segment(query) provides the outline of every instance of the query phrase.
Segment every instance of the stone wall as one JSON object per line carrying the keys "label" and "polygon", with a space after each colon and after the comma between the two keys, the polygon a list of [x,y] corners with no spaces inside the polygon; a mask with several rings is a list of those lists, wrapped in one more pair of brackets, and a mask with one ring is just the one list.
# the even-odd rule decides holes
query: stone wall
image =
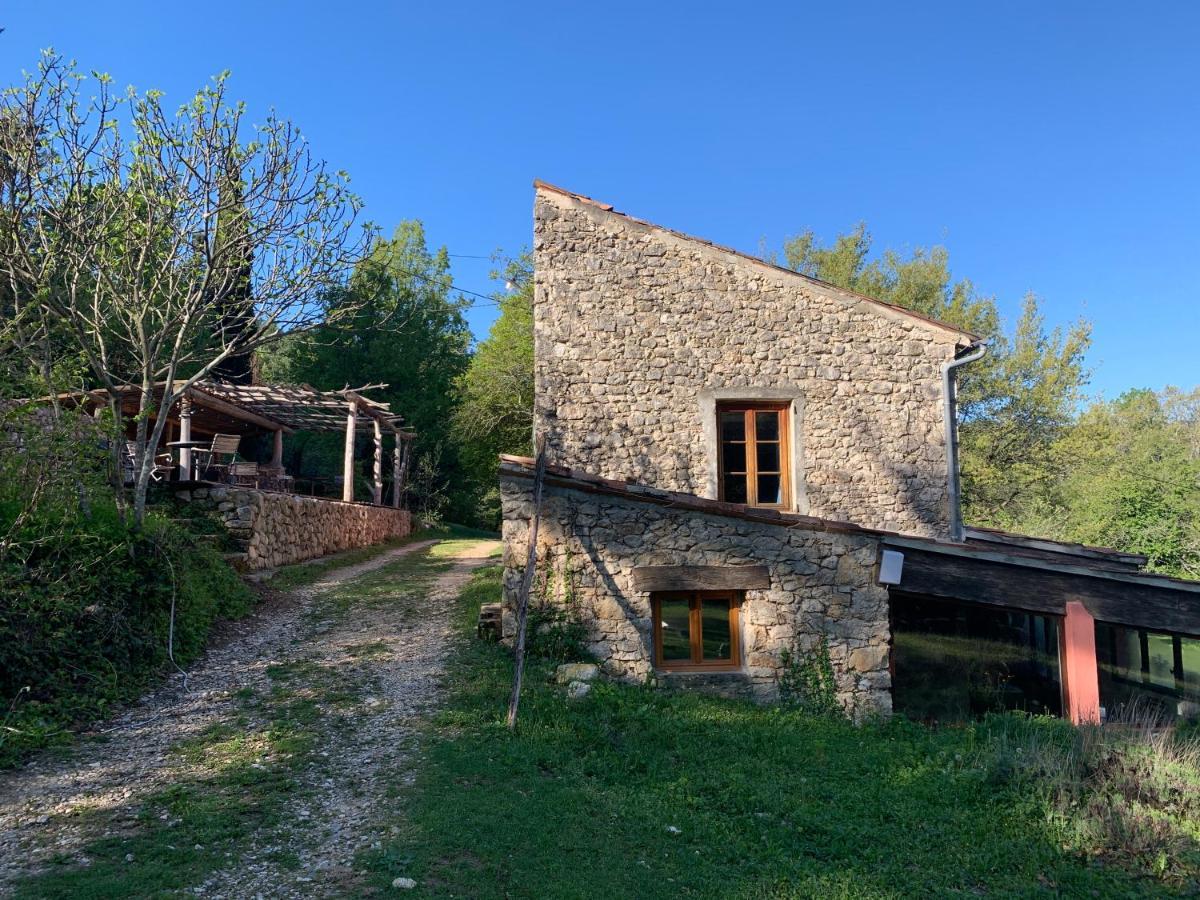
{"label": "stone wall", "polygon": [[[670,680],[683,686],[703,686],[740,679],[760,701],[776,699],[784,649],[805,654],[826,638],[837,679],[839,701],[856,715],[891,713],[888,649],[890,639],[887,590],[874,581],[879,539],[871,535],[750,522],[738,517],[671,509],[658,497],[608,496],[548,483],[545,489],[539,533],[540,598],[569,605],[568,613],[587,626],[591,652],[609,676],[640,682],[653,672],[650,594],[632,589],[633,567],[656,565],[765,565],[769,570],[770,588],[746,592],[740,615],[743,672],[735,678],[671,674]],[[529,520],[533,507],[531,478],[502,470],[505,608],[505,635],[511,637],[515,626],[512,610],[527,555]]]}
{"label": "stone wall", "polygon": [[373,545],[392,538],[407,536],[411,531],[411,514],[406,510],[225,486],[214,486],[178,492],[177,496],[216,511],[225,525],[245,551],[244,568],[249,571],[274,568],[346,550]]}
{"label": "stone wall", "polygon": [[786,399],[792,403],[794,511],[919,535],[944,535],[948,524],[947,477],[941,404],[941,368],[969,338],[956,330],[685,236],[619,214],[583,198],[540,186],[535,197],[535,415],[537,428],[547,435],[551,463],[706,497],[716,497],[715,403],[721,400]]}

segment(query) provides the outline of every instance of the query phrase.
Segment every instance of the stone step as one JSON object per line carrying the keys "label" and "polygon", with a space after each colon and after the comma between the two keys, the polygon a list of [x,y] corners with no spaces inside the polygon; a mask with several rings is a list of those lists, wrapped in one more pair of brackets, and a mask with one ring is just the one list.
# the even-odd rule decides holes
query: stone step
{"label": "stone step", "polygon": [[477,626],[477,633],[480,638],[490,640],[500,640],[502,636],[503,609],[500,603],[481,605]]}

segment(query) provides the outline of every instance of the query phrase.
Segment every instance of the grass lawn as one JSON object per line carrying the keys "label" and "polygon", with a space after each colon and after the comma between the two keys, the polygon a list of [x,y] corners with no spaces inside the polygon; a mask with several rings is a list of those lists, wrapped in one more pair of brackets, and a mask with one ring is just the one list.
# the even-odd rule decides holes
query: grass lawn
{"label": "grass lawn", "polygon": [[[579,703],[568,705],[562,688],[548,682],[552,666],[535,663],[527,673],[518,735],[510,735],[502,724],[512,664],[502,647],[465,639],[452,664],[450,696],[429,737],[414,790],[396,784],[398,836],[359,860],[385,892],[398,875],[416,878],[420,894],[468,897],[709,897],[1094,896],[1166,895],[1183,889],[1182,883],[1146,878],[1066,849],[1064,832],[1044,800],[1027,792],[993,785],[979,757],[987,726],[934,731],[900,720],[861,727],[733,701],[601,683]],[[498,598],[500,567],[483,568],[461,600],[460,628],[471,629],[479,604]]]}

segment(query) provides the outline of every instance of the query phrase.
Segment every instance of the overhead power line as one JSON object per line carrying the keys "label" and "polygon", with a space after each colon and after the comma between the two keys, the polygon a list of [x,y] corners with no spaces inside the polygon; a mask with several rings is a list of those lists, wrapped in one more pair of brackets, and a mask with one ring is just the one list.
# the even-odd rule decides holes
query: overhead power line
{"label": "overhead power line", "polygon": [[[491,296],[459,287],[450,280],[440,280],[422,273],[406,269],[399,266],[392,266],[397,270],[410,276],[422,279],[427,282],[477,298],[481,301],[483,305],[500,306],[499,302]],[[480,305],[479,301],[475,302],[471,306]]]}

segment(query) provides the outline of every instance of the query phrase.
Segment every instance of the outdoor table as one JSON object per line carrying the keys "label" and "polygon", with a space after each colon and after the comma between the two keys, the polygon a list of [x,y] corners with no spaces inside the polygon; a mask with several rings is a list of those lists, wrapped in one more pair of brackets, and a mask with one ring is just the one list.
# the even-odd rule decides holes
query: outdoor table
{"label": "outdoor table", "polygon": [[[210,448],[212,440],[177,440],[166,442],[165,446],[179,450],[179,468],[182,474],[185,450],[187,451]],[[191,472],[191,459],[188,460],[189,477],[194,477],[194,472]]]}

